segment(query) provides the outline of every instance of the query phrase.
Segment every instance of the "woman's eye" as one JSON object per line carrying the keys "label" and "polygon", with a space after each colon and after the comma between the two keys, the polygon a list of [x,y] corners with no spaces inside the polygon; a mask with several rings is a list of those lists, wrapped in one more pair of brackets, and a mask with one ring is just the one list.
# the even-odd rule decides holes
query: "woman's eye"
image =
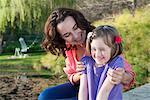
{"label": "woman's eye", "polygon": [[65,39],[66,38],[69,37],[71,33],[68,33],[64,34]]}
{"label": "woman's eye", "polygon": [[78,28],[77,23],[73,28],[73,30],[77,30]]}

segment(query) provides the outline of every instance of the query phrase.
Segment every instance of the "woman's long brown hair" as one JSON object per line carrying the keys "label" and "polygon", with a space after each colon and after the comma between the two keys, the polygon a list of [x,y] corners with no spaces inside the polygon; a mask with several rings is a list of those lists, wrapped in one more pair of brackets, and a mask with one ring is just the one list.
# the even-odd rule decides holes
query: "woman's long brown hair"
{"label": "woman's long brown hair", "polygon": [[91,31],[96,27],[92,26],[90,22],[86,20],[82,13],[76,10],[68,8],[59,8],[55,10],[54,10],[48,18],[45,24],[45,26],[44,30],[45,36],[43,41],[42,46],[45,50],[50,52],[55,55],[58,55],[63,54],[65,57],[65,50],[69,50],[71,48],[67,48],[65,42],[60,35],[57,30],[57,24],[62,22],[64,21],[66,17],[71,16],[72,16],[77,24],[78,27],[83,30],[86,30],[86,34]]}

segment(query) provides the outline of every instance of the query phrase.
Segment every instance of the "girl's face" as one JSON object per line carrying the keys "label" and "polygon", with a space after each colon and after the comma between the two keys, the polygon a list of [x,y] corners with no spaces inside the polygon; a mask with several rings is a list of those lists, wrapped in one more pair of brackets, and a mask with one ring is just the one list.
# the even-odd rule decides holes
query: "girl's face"
{"label": "girl's face", "polygon": [[98,66],[101,66],[105,64],[110,60],[111,54],[111,48],[107,46],[104,42],[102,38],[95,38],[97,39],[93,39],[91,43],[91,54],[93,58]]}
{"label": "girl's face", "polygon": [[68,18],[67,16],[63,22],[57,24],[57,30],[60,34],[62,38],[66,41],[66,45],[67,43],[70,44],[74,45],[83,44],[85,41],[86,35],[86,31],[85,30],[81,30],[77,25],[74,19],[72,18],[74,17],[68,16]]}

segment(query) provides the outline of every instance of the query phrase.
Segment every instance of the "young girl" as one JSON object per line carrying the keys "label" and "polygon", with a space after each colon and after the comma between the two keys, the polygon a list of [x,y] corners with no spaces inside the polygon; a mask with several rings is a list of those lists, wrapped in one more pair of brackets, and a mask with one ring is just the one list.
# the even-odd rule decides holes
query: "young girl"
{"label": "young girl", "polygon": [[80,79],[79,99],[80,100],[122,100],[122,84],[120,83],[116,85],[113,84],[110,80],[109,75],[107,75],[108,68],[109,69],[123,68],[124,64],[123,58],[119,55],[122,53],[122,41],[117,31],[114,27],[106,25],[102,26],[100,26],[93,30],[93,32],[89,33],[87,39],[87,50],[88,50],[92,57],[85,56],[80,60],[85,64],[86,68],[86,69],[83,73]]}

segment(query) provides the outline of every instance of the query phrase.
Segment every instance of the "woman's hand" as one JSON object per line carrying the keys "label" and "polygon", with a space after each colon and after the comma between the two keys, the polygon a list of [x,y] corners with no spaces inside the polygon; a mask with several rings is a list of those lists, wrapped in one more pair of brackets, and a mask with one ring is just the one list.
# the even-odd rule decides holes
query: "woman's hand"
{"label": "woman's hand", "polygon": [[77,62],[76,72],[77,70],[77,72],[81,72],[81,71],[85,70],[85,66],[83,62]]}
{"label": "woman's hand", "polygon": [[125,72],[124,68],[117,68],[116,70],[109,68],[107,74],[107,76],[112,84],[119,84],[121,81],[122,83],[122,81],[124,77]]}
{"label": "woman's hand", "polygon": [[75,83],[79,82],[80,78],[81,74],[82,76],[82,71],[85,70],[85,67],[83,62],[77,62],[76,73],[75,75],[74,73],[73,80]]}

